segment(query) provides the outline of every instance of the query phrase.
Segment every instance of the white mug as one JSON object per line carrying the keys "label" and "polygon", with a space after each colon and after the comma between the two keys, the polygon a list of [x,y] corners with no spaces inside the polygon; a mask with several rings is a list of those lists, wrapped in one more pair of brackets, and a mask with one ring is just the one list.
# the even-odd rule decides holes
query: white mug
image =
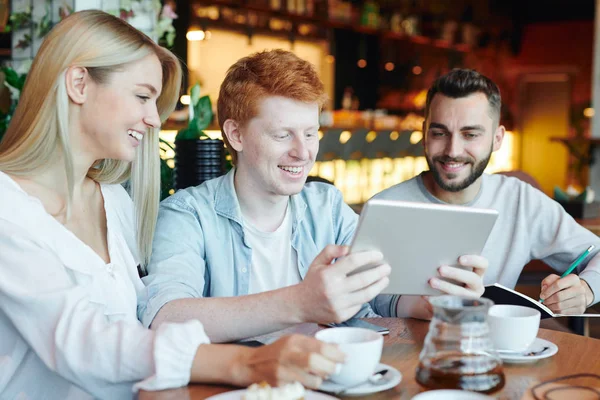
{"label": "white mug", "polygon": [[322,330],[316,333],[315,337],[319,340],[329,343],[337,344],[341,351],[345,352],[346,358],[344,364],[329,378],[334,382],[344,385],[354,385],[367,381],[370,376],[374,373],[380,360],[383,346],[383,336],[379,333],[370,329],[347,327],[336,327]]}
{"label": "white mug", "polygon": [[528,307],[513,305],[493,305],[488,312],[488,323],[490,330],[490,336],[496,350],[501,351],[525,351],[533,342],[536,339],[539,327],[541,314],[538,310]]}

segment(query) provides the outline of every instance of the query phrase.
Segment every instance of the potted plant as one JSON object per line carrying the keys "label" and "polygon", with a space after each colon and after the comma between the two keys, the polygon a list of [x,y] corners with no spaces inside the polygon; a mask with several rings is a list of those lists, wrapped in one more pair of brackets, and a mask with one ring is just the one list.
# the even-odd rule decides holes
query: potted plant
{"label": "potted plant", "polygon": [[174,188],[173,177],[173,167],[172,167],[174,160],[168,156],[168,154],[174,152],[174,147],[170,143],[163,139],[159,137],[160,165],[160,200],[162,200],[173,194],[175,192]]}
{"label": "potted plant", "polygon": [[200,86],[197,84],[192,87],[190,94],[189,119],[187,127],[179,131],[175,139],[175,158],[174,181],[175,190],[199,185],[205,181],[225,174],[225,151],[223,141],[219,139],[210,139],[204,131],[211,123],[213,116],[212,106],[209,96],[200,96]]}
{"label": "potted plant", "polygon": [[0,69],[4,76],[4,85],[7,91],[2,94],[3,99],[1,100],[2,106],[0,106],[0,142],[7,129],[18,102],[18,100],[26,78],[26,74],[20,74],[11,68],[9,67],[3,67]]}

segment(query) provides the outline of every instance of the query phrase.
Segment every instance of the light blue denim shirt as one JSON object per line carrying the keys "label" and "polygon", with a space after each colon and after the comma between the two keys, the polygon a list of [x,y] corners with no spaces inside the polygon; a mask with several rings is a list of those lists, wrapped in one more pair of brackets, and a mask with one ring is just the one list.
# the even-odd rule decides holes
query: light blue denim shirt
{"label": "light blue denim shirt", "polygon": [[[181,190],[161,203],[148,273],[143,280],[147,287],[138,302],[138,317],[147,328],[161,307],[173,300],[187,298],[240,296],[248,294],[251,271],[252,250],[245,239],[242,216],[233,181],[235,168],[226,175],[206,182],[199,186]],[[357,223],[357,215],[343,200],[341,194],[334,186],[322,183],[312,182],[307,184],[299,194],[290,196],[293,216],[291,244],[297,254],[299,274],[303,279],[315,257],[329,244],[350,245]],[[378,317],[367,303],[356,317]],[[392,307],[387,298],[382,307],[386,316]]]}

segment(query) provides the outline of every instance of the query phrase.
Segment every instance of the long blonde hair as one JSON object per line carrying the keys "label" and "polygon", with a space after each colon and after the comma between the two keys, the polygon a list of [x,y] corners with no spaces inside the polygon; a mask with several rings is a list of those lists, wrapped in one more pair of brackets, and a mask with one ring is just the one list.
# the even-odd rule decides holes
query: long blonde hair
{"label": "long blonde hair", "polygon": [[[87,10],[74,13],[55,26],[45,39],[36,56],[29,72],[16,110],[5,135],[0,144],[0,170],[16,176],[29,176],[62,158],[65,166],[68,196],[67,205],[71,202],[73,191],[73,158],[69,137],[69,100],[66,90],[65,74],[68,68],[74,66],[87,68],[93,80],[104,83],[113,71],[117,70],[125,64],[139,60],[154,53],[161,62],[163,73],[162,92],[157,101],[157,108],[162,122],[166,119],[175,107],[181,88],[181,67],[178,59],[169,51],[159,46],[148,37],[121,19],[97,10]],[[111,159],[98,160],[88,171],[88,177],[102,183],[121,183],[130,178],[136,213],[137,241],[143,268],[150,258],[160,195],[159,129],[148,129],[133,163]]]}

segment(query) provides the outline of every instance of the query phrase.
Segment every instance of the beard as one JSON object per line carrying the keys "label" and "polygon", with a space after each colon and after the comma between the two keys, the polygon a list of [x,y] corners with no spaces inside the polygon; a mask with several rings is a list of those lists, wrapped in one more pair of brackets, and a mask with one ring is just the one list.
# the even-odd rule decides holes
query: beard
{"label": "beard", "polygon": [[[474,159],[461,157],[455,158],[447,156],[439,156],[431,158],[426,154],[426,161],[437,185],[445,191],[454,193],[459,192],[467,188],[480,178],[488,164],[490,160],[492,152],[491,148],[489,154],[483,159],[476,163]],[[446,163],[451,162],[464,163],[472,165],[471,172],[465,179],[459,182],[448,183],[443,179],[442,174],[435,164],[438,162]],[[454,174],[447,174],[448,177],[453,178],[457,175]]]}

